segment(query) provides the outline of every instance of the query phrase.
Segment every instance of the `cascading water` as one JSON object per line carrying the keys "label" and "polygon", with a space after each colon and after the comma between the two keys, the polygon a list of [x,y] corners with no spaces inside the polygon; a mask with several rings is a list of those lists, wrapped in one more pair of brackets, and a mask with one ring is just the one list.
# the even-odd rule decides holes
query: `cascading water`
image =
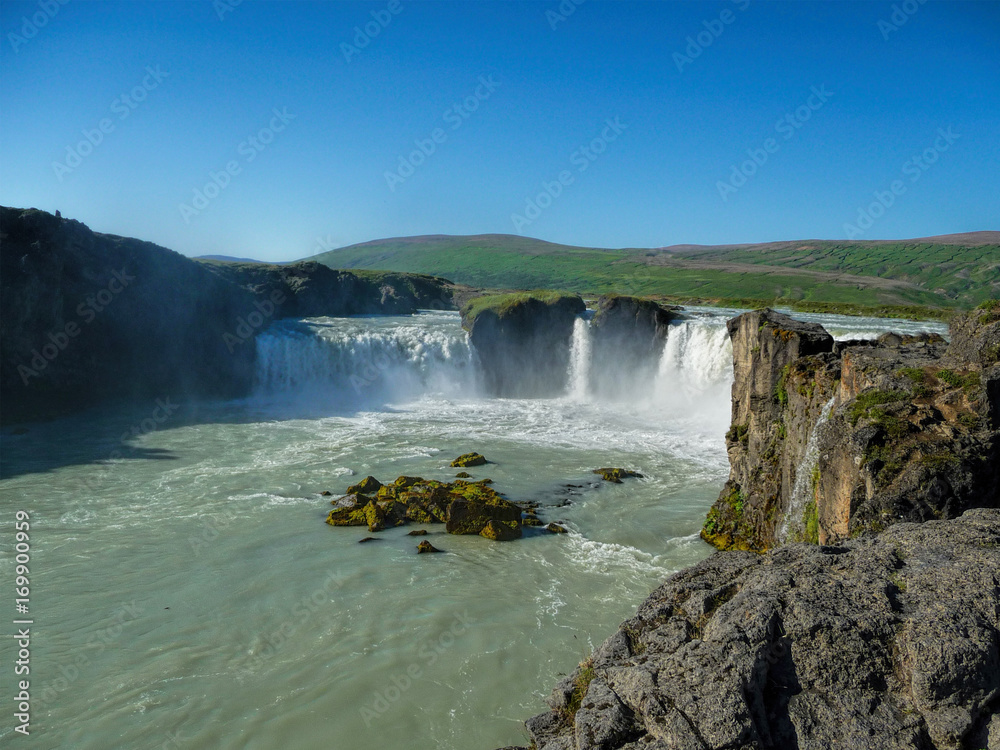
{"label": "cascading water", "polygon": [[654,399],[657,404],[679,414],[709,416],[724,426],[729,416],[729,390],[733,379],[732,360],[732,346],[723,320],[713,317],[694,319],[671,323],[666,344],[659,363],[654,386]]}
{"label": "cascading water", "polygon": [[589,383],[591,359],[591,346],[589,322],[583,317],[576,317],[571,342],[570,362],[568,376],[568,388],[570,397],[575,400],[580,401],[586,400],[589,389]]}
{"label": "cascading water", "polygon": [[321,318],[298,321],[279,321],[257,338],[257,360],[256,387],[259,394],[299,393],[340,395],[356,400],[368,397],[389,398],[407,398],[425,395],[472,395],[476,390],[475,358],[464,331],[454,326],[450,318],[443,324],[427,314],[418,326],[404,319],[343,319]]}
{"label": "cascading water", "polygon": [[807,442],[805,450],[796,471],[796,476],[788,508],[779,535],[782,542],[787,541],[793,525],[798,525],[803,512],[814,492],[813,481],[813,473],[818,463],[819,456],[818,439],[821,428],[828,420],[836,398],[832,397],[823,407],[816,423],[813,427]]}

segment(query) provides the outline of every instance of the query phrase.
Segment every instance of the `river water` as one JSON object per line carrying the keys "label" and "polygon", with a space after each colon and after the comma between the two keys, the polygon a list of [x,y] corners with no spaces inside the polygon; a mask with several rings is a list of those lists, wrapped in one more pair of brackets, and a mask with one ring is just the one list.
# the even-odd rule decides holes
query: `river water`
{"label": "river water", "polygon": [[[523,719],[544,709],[541,697],[634,611],[663,577],[710,554],[697,532],[729,472],[724,442],[730,412],[731,350],[723,323],[736,311],[704,309],[672,327],[667,344],[649,379],[614,402],[593,397],[587,388],[590,353],[588,325],[576,325],[565,396],[554,399],[496,399],[483,396],[475,360],[456,313],[429,312],[407,317],[280,321],[258,339],[258,386],[254,397],[235,402],[199,403],[165,399],[127,410],[96,410],[2,435],[4,536],[0,541],[2,581],[14,578],[13,512],[22,508],[31,514],[31,747],[105,750],[112,748],[268,749],[280,748],[483,749],[524,742]],[[450,459],[475,449],[494,463],[468,470],[514,500],[538,500],[542,519],[565,522],[566,536],[527,529],[524,539],[506,543],[450,535],[431,525],[427,539],[448,554],[417,556],[410,526],[378,533],[379,541],[358,545],[368,530],[324,525],[329,498],[370,473],[385,482],[403,474],[439,479],[454,477]],[[882,330],[943,330],[941,325],[803,315],[823,323],[838,337],[874,336]],[[635,468],[646,477],[612,486],[590,472],[604,466]],[[6,697],[15,641],[1,638]],[[0,743],[13,740],[12,709],[0,713]]]}

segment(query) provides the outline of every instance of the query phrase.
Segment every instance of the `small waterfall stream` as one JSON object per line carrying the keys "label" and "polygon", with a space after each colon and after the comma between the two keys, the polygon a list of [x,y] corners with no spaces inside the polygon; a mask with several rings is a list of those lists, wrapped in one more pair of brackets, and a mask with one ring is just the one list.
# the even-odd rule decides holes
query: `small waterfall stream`
{"label": "small waterfall stream", "polygon": [[802,514],[809,501],[814,490],[812,483],[812,475],[818,463],[819,456],[818,439],[820,429],[828,420],[835,401],[835,395],[823,407],[819,417],[811,432],[802,458],[796,471],[796,476],[789,504],[779,535],[781,542],[787,541],[792,528],[800,524]]}

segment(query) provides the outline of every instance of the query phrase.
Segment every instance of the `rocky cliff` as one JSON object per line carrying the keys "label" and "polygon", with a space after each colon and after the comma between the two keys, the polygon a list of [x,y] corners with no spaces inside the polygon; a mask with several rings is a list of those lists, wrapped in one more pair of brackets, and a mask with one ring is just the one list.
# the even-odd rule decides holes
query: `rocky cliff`
{"label": "rocky cliff", "polygon": [[1000,317],[992,307],[959,317],[953,325],[951,346],[935,335],[908,337],[886,334],[877,341],[835,342],[819,325],[800,323],[771,310],[746,313],[728,323],[734,351],[733,417],[726,441],[731,465],[730,478],[707,519],[701,536],[721,549],[763,550],[797,538],[826,544],[883,529],[896,522],[954,518],[968,508],[1000,506],[1000,367],[997,360]]}
{"label": "rocky cliff", "polygon": [[662,306],[652,301],[629,296],[607,295],[598,299],[594,316],[590,324],[592,346],[591,387],[596,394],[615,396],[648,387],[655,372],[668,335],[669,322],[677,317],[676,312],[682,308],[671,306]]}
{"label": "rocky cliff", "polygon": [[336,270],[319,263],[307,261],[284,265],[245,263],[207,262],[206,267],[221,277],[253,293],[261,300],[278,296],[283,300],[278,306],[277,317],[306,317],[380,314],[385,315],[411,314],[419,309],[454,309],[451,284],[447,280],[427,275],[359,270]]}
{"label": "rocky cliff", "polygon": [[545,397],[561,393],[566,389],[571,340],[575,319],[587,309],[578,295],[542,291],[535,292],[497,295],[475,298],[462,307],[462,320],[481,364],[485,386],[491,395],[506,397]]}
{"label": "rocky cliff", "polygon": [[826,547],[798,543],[764,554],[725,551],[668,578],[595,654],[558,685],[548,700],[551,710],[526,722],[536,750],[831,750],[956,750],[1000,747],[1000,510],[976,509],[955,520],[897,524],[881,534]]}
{"label": "rocky cliff", "polygon": [[252,382],[255,351],[251,340],[275,318],[290,315],[339,315],[359,313],[410,313],[421,307],[449,306],[448,283],[431,277],[390,274],[336,272],[316,263],[284,266],[200,263],[148,242],[91,232],[84,224],[32,209],[0,208],[0,276],[4,288],[0,302],[0,387],[4,396],[0,418],[4,423],[55,416],[109,399],[167,396],[234,396],[246,393]]}

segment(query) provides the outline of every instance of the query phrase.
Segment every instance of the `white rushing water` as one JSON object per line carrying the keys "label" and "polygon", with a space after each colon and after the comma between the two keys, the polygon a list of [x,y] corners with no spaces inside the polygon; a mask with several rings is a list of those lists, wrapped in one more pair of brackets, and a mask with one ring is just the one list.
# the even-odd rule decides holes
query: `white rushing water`
{"label": "white rushing water", "polygon": [[[401,317],[283,321],[258,338],[259,370],[255,397],[233,402],[169,402],[170,414],[154,424],[155,401],[126,410],[101,409],[3,434],[4,504],[32,513],[32,746],[81,750],[181,747],[197,750],[433,747],[452,750],[524,744],[523,719],[545,708],[539,698],[616,628],[668,573],[698,561],[712,551],[697,538],[706,513],[729,473],[723,435],[728,427],[731,354],[723,323],[730,312],[708,310],[673,324],[651,388],[609,403],[583,389],[587,343],[581,341],[570,390],[554,399],[493,399],[481,394],[476,361],[454,312]],[[543,519],[564,521],[571,533],[557,536],[528,529],[523,539],[507,543],[444,534],[440,526],[428,526],[429,539],[448,554],[418,556],[408,527],[379,532],[379,541],[358,545],[368,530],[324,525],[330,498],[369,473],[385,481],[404,474],[446,479],[455,476],[449,460],[474,449],[494,462],[468,471],[515,500],[537,500]],[[646,478],[615,485],[594,481],[593,467],[620,466],[638,469]],[[0,540],[0,571],[10,581],[14,558],[10,535]],[[14,743],[11,711],[0,717],[0,744]],[[0,660],[11,665],[13,640],[0,638]]]}
{"label": "white rushing water", "polygon": [[818,464],[819,456],[818,442],[823,426],[829,418],[836,399],[832,396],[823,407],[817,421],[810,432],[804,452],[797,468],[789,504],[779,534],[780,542],[788,541],[792,527],[801,530],[803,512],[813,496],[815,489],[813,485],[813,473]]}
{"label": "white rushing water", "polygon": [[584,316],[576,317],[571,340],[570,361],[568,376],[568,392],[574,400],[581,401],[586,400],[589,393],[589,382],[591,362],[591,348],[589,322]]}

